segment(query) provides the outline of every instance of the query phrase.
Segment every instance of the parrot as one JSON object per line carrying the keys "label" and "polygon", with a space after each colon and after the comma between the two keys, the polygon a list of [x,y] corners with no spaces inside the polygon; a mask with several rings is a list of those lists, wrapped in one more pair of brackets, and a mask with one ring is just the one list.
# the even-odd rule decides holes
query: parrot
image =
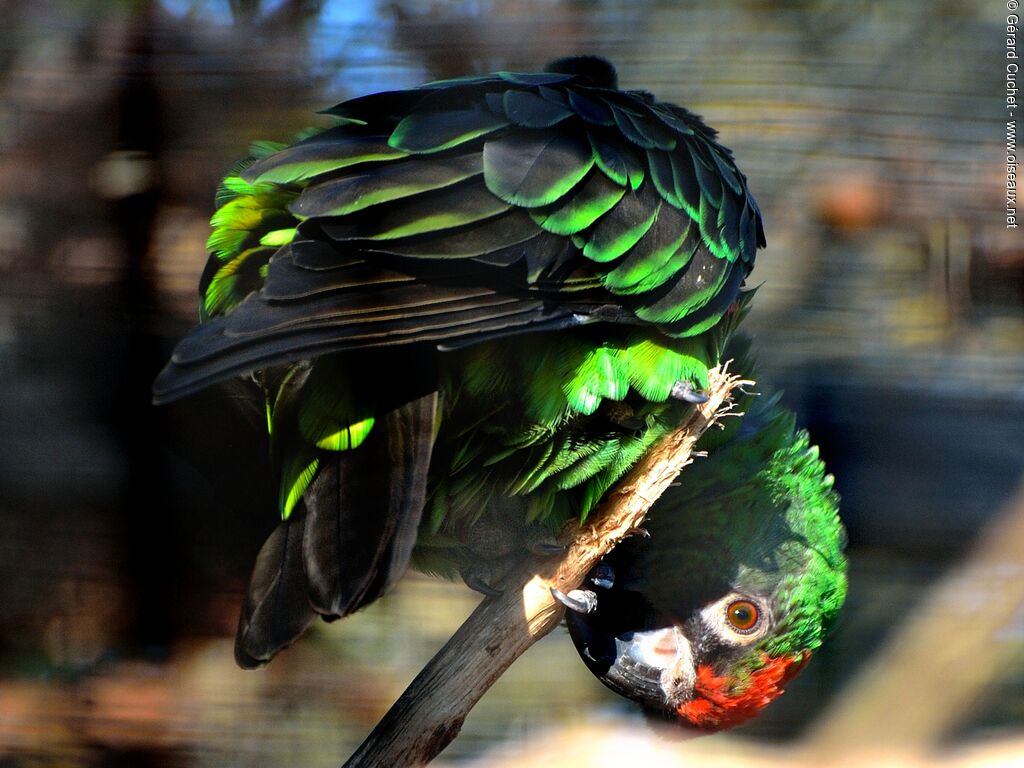
{"label": "parrot", "polygon": [[566,605],[568,631],[584,663],[602,683],[648,710],[700,733],[734,727],[756,716],[805,665],[833,625],[847,593],[845,539],[832,478],[806,432],[795,428],[795,415],[779,406],[779,395],[755,400],[741,420],[733,420],[724,433],[707,432],[697,447],[709,454],[682,473],[681,481],[655,502],[644,523],[645,536],[633,536],[619,543],[591,571],[583,588],[554,596]]}
{"label": "parrot", "polygon": [[232,397],[257,404],[277,487],[280,521],[259,551],[243,600],[234,658],[244,668],[260,667],[297,639],[318,616],[328,622],[350,615],[387,592],[410,567],[463,580],[484,594],[493,594],[512,563],[561,550],[554,536],[570,520],[584,521],[613,484],[707,395],[709,369],[717,364],[754,291],[745,283],[765,238],[761,212],[732,154],[698,115],[641,91],[619,89],[615,67],[597,56],[556,59],[541,71],[475,75],[356,97],[325,110],[334,124],[301,133],[292,143],[256,142],[219,185],[199,290],[199,323],[177,345],[153,386],[154,403],[167,403],[211,387],[232,387]]}

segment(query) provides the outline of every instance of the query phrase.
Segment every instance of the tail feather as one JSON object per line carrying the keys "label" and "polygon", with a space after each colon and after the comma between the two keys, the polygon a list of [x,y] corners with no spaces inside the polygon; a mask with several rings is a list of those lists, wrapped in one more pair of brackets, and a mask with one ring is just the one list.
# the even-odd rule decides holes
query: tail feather
{"label": "tail feather", "polygon": [[263,545],[257,557],[243,604],[235,644],[235,659],[240,668],[250,669],[261,666],[303,634],[316,615],[306,597],[307,581],[302,558],[302,545],[306,520],[305,510],[300,505],[289,519],[280,523]]}
{"label": "tail feather", "polygon": [[323,464],[305,496],[307,519],[302,551],[308,583],[308,599],[314,610],[329,619],[340,618],[359,609],[385,592],[407,569],[425,501],[427,478],[434,433],[437,393],[432,392],[391,410],[358,450],[336,454]]}

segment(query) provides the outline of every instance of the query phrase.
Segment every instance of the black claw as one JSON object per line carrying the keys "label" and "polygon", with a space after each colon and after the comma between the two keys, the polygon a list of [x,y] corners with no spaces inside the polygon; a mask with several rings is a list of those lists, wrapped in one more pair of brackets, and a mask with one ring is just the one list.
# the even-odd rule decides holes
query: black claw
{"label": "black claw", "polygon": [[551,587],[550,591],[553,597],[569,609],[582,614],[589,614],[594,612],[597,607],[597,595],[593,592],[589,590],[572,590],[569,595],[563,593],[555,587]]}
{"label": "black claw", "polygon": [[675,383],[672,388],[670,393],[672,397],[693,404],[701,404],[707,402],[710,397],[705,393],[694,389],[690,383],[686,381],[680,380]]}
{"label": "black claw", "polygon": [[528,546],[528,550],[533,554],[540,556],[550,556],[563,554],[568,550],[568,545],[551,542],[534,542]]}
{"label": "black claw", "polygon": [[498,597],[503,594],[503,590],[497,589],[485,582],[477,576],[463,576],[464,583],[473,590],[491,598]]}
{"label": "black claw", "polygon": [[614,570],[608,564],[602,563],[594,567],[589,577],[590,583],[599,588],[606,589],[610,589],[614,584]]}

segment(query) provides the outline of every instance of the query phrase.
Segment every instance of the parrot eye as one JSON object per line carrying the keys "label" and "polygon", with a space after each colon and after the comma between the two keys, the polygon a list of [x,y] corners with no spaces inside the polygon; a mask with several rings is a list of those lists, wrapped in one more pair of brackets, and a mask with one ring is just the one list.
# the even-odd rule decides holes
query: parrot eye
{"label": "parrot eye", "polygon": [[757,628],[760,617],[760,613],[757,606],[749,600],[736,600],[728,604],[726,611],[726,618],[731,628],[736,631],[745,634],[752,632]]}
{"label": "parrot eye", "polygon": [[728,645],[739,646],[750,646],[760,641],[770,630],[772,623],[772,616],[769,604],[760,598],[743,592],[734,591],[718,600],[705,606],[701,611],[701,621],[720,641]]}

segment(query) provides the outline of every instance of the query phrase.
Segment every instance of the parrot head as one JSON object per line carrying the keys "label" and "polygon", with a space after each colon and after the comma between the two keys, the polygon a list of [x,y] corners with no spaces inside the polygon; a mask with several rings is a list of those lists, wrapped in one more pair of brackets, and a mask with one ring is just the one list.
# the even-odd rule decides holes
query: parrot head
{"label": "parrot head", "polygon": [[729,441],[712,449],[709,458],[691,466],[653,508],[645,525],[647,535],[625,539],[592,571],[584,587],[565,596],[570,634],[587,667],[608,687],[652,710],[695,728],[714,731],[735,726],[755,716],[782,691],[820,645],[845,598],[846,587],[843,528],[837,515],[838,500],[816,451],[804,432],[795,432],[792,415],[770,404],[750,414]]}

